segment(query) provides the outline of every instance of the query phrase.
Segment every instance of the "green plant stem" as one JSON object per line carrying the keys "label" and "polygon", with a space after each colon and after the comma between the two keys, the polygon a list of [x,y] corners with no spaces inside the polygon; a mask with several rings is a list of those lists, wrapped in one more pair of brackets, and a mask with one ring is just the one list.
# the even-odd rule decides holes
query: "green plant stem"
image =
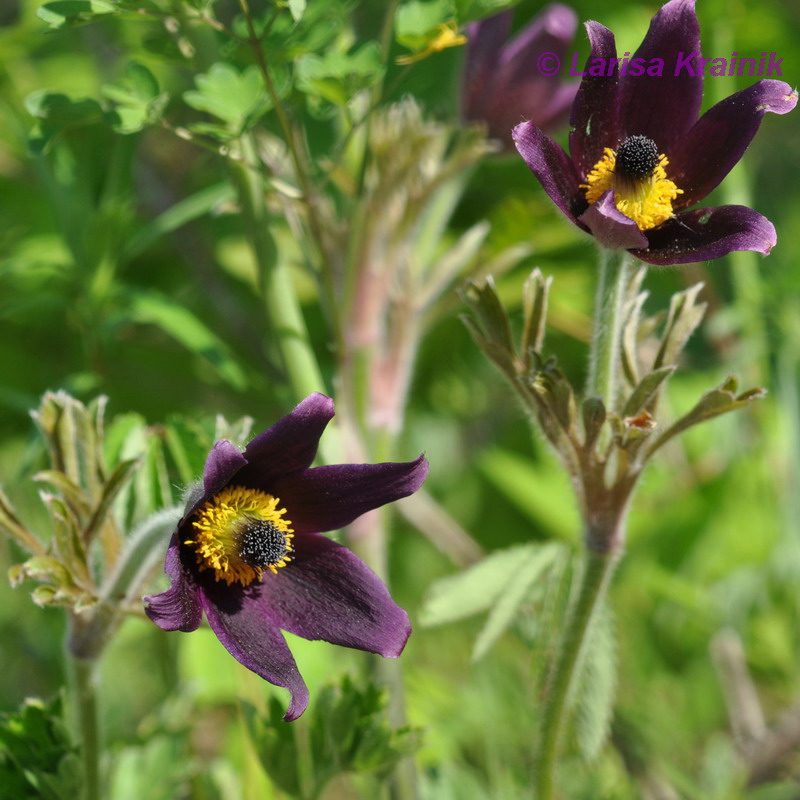
{"label": "green plant stem", "polygon": [[316,194],[310,177],[306,159],[298,138],[272,79],[260,40],[255,28],[247,0],[239,0],[239,5],[247,26],[250,44],[257,64],[262,75],[266,89],[272,103],[291,158],[307,212],[309,230],[317,246],[321,260],[321,279],[327,302],[330,320],[335,320],[336,304],[336,296],[333,274],[333,262],[327,247],[325,233],[314,199]]}
{"label": "green plant stem", "polygon": [[[537,800],[552,800],[555,796],[555,772],[565,728],[570,715],[570,704],[575,681],[588,640],[592,622],[604,600],[608,585],[621,552],[625,515],[624,506],[610,509],[606,508],[609,497],[602,493],[591,501],[593,507],[586,508],[585,563],[577,598],[571,603],[554,662],[548,677],[535,765],[536,773],[534,781]],[[625,303],[631,275],[631,258],[628,252],[601,251],[594,315],[594,324],[586,397],[601,397],[608,411],[614,411],[619,391],[621,366],[620,351]]]}
{"label": "green plant stem", "polygon": [[67,651],[68,683],[73,717],[79,743],[83,768],[83,794],[80,800],[100,800],[99,739],[97,705],[94,676],[95,670],[95,660],[78,658]]}
{"label": "green plant stem", "polygon": [[627,290],[630,282],[632,257],[625,251],[612,251],[601,249],[595,304],[593,335],[586,392],[586,397],[601,397],[607,411],[615,410],[619,386],[620,364],[620,344],[623,322],[623,313]]}
{"label": "green plant stem", "polygon": [[536,771],[534,780],[537,800],[552,800],[555,796],[555,771],[564,729],[569,716],[569,703],[582,655],[585,649],[591,624],[604,600],[607,588],[617,562],[618,551],[598,552],[587,549],[585,566],[578,596],[570,609],[569,616],[559,647],[558,655],[551,672],[543,708],[541,730],[535,767]]}

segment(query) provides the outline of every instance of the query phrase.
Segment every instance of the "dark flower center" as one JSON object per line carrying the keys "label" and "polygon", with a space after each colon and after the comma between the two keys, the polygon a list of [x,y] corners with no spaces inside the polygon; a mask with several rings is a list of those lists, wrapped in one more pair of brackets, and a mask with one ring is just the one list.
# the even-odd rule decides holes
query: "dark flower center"
{"label": "dark flower center", "polygon": [[285,533],[278,528],[273,521],[250,519],[241,534],[238,554],[240,559],[247,564],[253,567],[265,568],[279,563],[288,552],[287,539]]}
{"label": "dark flower center", "polygon": [[660,159],[657,146],[653,140],[643,135],[633,135],[625,139],[618,147],[616,157],[616,175],[634,179],[645,179],[652,175]]}

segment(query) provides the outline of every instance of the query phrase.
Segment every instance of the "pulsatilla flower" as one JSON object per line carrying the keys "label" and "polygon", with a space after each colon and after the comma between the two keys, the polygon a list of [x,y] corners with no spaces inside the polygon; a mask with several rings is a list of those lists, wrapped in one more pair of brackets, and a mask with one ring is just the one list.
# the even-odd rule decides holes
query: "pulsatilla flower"
{"label": "pulsatilla flower", "polygon": [[598,22],[586,23],[592,50],[572,110],[569,155],[533,122],[525,122],[514,129],[514,140],[519,151],[552,200],[573,223],[596,238],[605,248],[629,250],[640,260],[654,264],[674,264],[718,258],[734,250],[751,250],[768,254],[776,242],[775,228],[764,216],[745,206],[693,207],[707,196],[738,162],[754,136],[766,111],[783,115],[795,107],[798,95],[783,81],[764,79],[716,104],[698,119],[703,91],[703,75],[709,59],[702,59],[698,24],[693,0],[670,0],[653,18],[647,35],[632,58],[617,59],[614,35]]}
{"label": "pulsatilla flower", "polygon": [[574,37],[577,25],[577,16],[570,7],[560,4],[552,4],[543,9],[526,27],[509,40],[513,10],[508,10],[471,24],[466,32],[469,43],[463,78],[462,95],[463,114],[466,119],[486,122],[491,136],[501,140],[508,148],[513,149],[512,129],[523,120],[531,120],[542,130],[552,132],[565,126],[578,86],[577,82],[566,83],[558,76],[559,68]]}
{"label": "pulsatilla flower", "polygon": [[331,399],[315,393],[299,404],[292,412],[251,441],[242,453],[228,441],[216,442],[206,461],[202,487],[191,501],[168,546],[165,569],[172,582],[167,592],[145,598],[147,616],[164,630],[196,631],[203,613],[222,644],[239,662],[271,683],[291,690],[291,702],[284,719],[295,720],[308,706],[308,690],[280,630],[312,640],[322,640],[391,657],[399,656],[411,631],[407,613],[394,603],[382,581],[353,553],[319,533],[343,527],[367,511],[414,493],[422,484],[429,468],[423,455],[408,463],[357,464],[311,467],[322,432],[335,412]]}

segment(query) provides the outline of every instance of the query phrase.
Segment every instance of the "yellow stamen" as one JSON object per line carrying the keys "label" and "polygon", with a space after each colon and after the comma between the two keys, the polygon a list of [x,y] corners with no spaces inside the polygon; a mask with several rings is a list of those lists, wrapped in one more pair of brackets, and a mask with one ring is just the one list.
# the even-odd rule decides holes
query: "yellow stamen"
{"label": "yellow stamen", "polygon": [[466,36],[458,33],[458,27],[456,21],[452,21],[447,23],[441,23],[437,25],[438,35],[428,43],[424,50],[412,54],[398,57],[395,62],[399,65],[408,65],[424,59],[435,53],[451,47],[458,46],[464,44],[468,41]]}
{"label": "yellow stamen", "polygon": [[634,220],[641,230],[648,230],[662,224],[673,216],[672,201],[684,191],[677,188],[676,184],[667,178],[665,168],[669,162],[665,155],[660,155],[651,175],[638,179],[620,175],[615,171],[617,154],[612,148],[605,148],[603,157],[587,175],[586,182],[580,186],[586,190],[586,199],[590,205],[594,203],[609,189],[613,189],[616,208],[626,216]]}
{"label": "yellow stamen", "polygon": [[[198,566],[201,570],[214,569],[216,581],[225,580],[229,586],[237,581],[246,586],[261,578],[266,567],[275,574],[278,568],[284,567],[291,559],[288,553],[292,551],[293,531],[289,520],[284,519],[286,508],[278,508],[279,499],[258,490],[232,486],[224,489],[198,510],[192,526],[195,530],[194,538],[182,542],[195,548]],[[273,532],[283,538],[282,553],[276,553],[275,559],[269,563],[258,565],[249,563],[242,558],[243,547],[250,528],[267,522]]]}

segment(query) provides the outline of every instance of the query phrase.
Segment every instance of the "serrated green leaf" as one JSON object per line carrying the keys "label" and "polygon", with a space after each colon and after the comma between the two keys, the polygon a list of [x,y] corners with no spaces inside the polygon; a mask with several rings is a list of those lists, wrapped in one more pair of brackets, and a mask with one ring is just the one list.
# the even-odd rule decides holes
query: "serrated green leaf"
{"label": "serrated green leaf", "polygon": [[184,93],[183,97],[186,103],[197,110],[206,111],[226,123],[231,130],[238,133],[242,132],[248,122],[252,123],[269,108],[269,102],[259,69],[253,64],[240,73],[230,64],[222,62],[213,65],[207,73],[196,75],[195,80],[198,90],[191,90]]}
{"label": "serrated green leaf", "polygon": [[586,762],[591,763],[597,758],[608,736],[612,718],[617,679],[617,653],[612,611],[605,603],[598,611],[593,620],[585,651],[579,667],[574,725],[579,751]]}
{"label": "serrated green leaf", "polygon": [[311,54],[303,56],[296,64],[297,87],[305,93],[319,96],[336,105],[345,106],[358,91],[371,86],[379,79],[383,72],[380,49],[376,42],[367,42],[358,49],[350,53],[330,51],[321,56]]}
{"label": "serrated green leaf", "polygon": [[493,552],[477,564],[461,572],[438,580],[429,587],[420,612],[420,621],[423,626],[430,627],[451,622],[480,613],[490,608],[508,582],[509,576],[518,564],[520,560],[535,549],[536,545],[520,545],[514,547]]}
{"label": "serrated green leaf", "polygon": [[506,576],[506,582],[491,609],[485,625],[476,639],[472,654],[472,660],[476,661],[483,657],[502,634],[510,627],[518,613],[521,606],[528,598],[532,586],[541,579],[546,570],[553,564],[562,549],[556,542],[543,545],[532,545],[519,559],[513,571]]}

